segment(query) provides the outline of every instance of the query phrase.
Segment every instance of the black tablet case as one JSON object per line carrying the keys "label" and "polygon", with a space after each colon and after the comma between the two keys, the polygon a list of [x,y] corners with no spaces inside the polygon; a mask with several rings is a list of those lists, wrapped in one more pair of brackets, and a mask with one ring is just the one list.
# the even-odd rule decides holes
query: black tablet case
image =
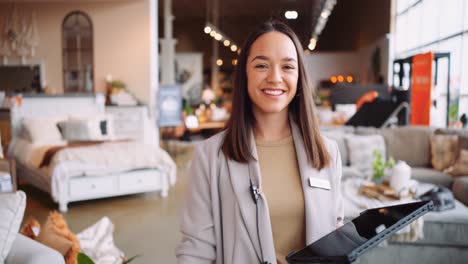
{"label": "black tablet case", "polygon": [[[286,258],[289,264],[306,263],[352,263],[365,252],[374,247],[394,233],[409,224],[429,211],[433,210],[434,206],[432,201],[417,202],[378,208],[370,209],[363,212],[356,218],[301,250],[289,254]],[[359,234],[357,230],[361,230]]]}

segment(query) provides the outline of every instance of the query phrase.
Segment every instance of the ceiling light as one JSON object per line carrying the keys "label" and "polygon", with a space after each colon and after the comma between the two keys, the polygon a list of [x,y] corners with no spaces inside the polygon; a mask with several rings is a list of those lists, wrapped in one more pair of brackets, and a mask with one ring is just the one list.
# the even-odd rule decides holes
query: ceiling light
{"label": "ceiling light", "polygon": [[329,10],[326,10],[322,11],[320,16],[325,19],[329,17],[331,13],[331,11]]}
{"label": "ceiling light", "polygon": [[312,51],[316,48],[316,44],[315,43],[311,43],[308,45],[308,49]]}
{"label": "ceiling light", "polygon": [[209,35],[219,41],[223,41],[224,46],[228,47],[232,50],[231,51],[235,52],[238,50],[238,46],[231,40],[228,39],[230,38],[215,26],[212,24],[208,22],[205,25],[204,32],[208,34],[209,32]]}
{"label": "ceiling light", "polygon": [[353,77],[351,76],[347,76],[346,79],[348,83],[352,83],[353,81]]}
{"label": "ceiling light", "polygon": [[286,11],[284,15],[286,19],[297,19],[298,15],[298,12],[296,11]]}
{"label": "ceiling light", "polygon": [[332,76],[330,79],[331,83],[335,84],[337,81],[337,77],[336,76]]}
{"label": "ceiling light", "polygon": [[344,77],[341,75],[340,74],[337,78],[338,82],[343,82],[344,81]]}
{"label": "ceiling light", "polygon": [[223,64],[223,60],[219,59],[217,59],[216,63],[218,66],[222,66]]}
{"label": "ceiling light", "polygon": [[313,43],[311,38],[311,42],[308,46],[308,48],[312,50],[315,49],[315,48],[318,38],[323,30],[328,20],[328,19],[332,12],[337,2],[337,0],[323,0],[322,8],[320,14],[315,22],[315,25],[312,32],[312,37],[315,41]]}

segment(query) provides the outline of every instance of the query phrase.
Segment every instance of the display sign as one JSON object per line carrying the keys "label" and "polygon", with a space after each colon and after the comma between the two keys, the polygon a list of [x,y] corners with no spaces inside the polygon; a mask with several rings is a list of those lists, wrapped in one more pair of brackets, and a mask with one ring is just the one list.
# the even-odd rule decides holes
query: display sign
{"label": "display sign", "polygon": [[432,91],[432,62],[435,55],[431,52],[422,54],[413,56],[412,67],[411,92],[410,111],[410,125],[430,125],[431,89]]}
{"label": "display sign", "polygon": [[157,102],[158,102],[159,123],[159,127],[167,127],[180,126],[182,123],[182,102],[181,87],[177,85],[164,85],[159,88],[158,98]]}

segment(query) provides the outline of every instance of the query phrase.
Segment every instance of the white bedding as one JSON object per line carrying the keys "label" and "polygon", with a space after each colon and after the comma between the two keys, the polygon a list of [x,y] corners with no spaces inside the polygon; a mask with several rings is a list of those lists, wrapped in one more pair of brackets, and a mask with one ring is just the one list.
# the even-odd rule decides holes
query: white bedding
{"label": "white bedding", "polygon": [[118,173],[138,169],[157,169],[161,171],[163,175],[167,175],[169,184],[174,185],[176,180],[176,166],[174,162],[166,152],[155,145],[150,145],[134,141],[111,142],[90,146],[78,147],[63,149],[56,153],[52,159],[49,166],[41,168],[39,166],[47,150],[52,146],[67,144],[64,142],[56,142],[59,144],[47,145],[43,145],[33,144],[26,140],[22,139],[15,139],[10,146],[10,154],[24,164],[31,167],[37,168],[42,172],[51,178],[51,195],[57,202],[59,195],[60,186],[66,183],[68,179],[73,177],[101,175],[113,173]]}

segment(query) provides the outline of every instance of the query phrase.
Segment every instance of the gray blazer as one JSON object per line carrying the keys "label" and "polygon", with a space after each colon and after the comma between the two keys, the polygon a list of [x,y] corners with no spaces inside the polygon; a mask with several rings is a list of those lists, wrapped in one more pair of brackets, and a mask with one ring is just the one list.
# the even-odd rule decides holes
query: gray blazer
{"label": "gray blazer", "polygon": [[[264,260],[276,264],[276,259],[267,200],[264,193],[260,191],[260,197],[258,201],[258,233],[257,228],[256,206],[251,197],[249,175],[254,185],[262,187],[258,161],[240,163],[226,158],[220,149],[224,136],[224,132],[211,137],[197,146],[195,151],[189,176],[185,205],[181,219],[181,227],[182,239],[176,249],[176,255],[179,263],[234,263],[260,263],[262,252]],[[306,231],[306,244],[310,244],[340,226],[343,220],[343,203],[340,189],[341,173],[341,160],[337,144],[324,137],[324,143],[331,156],[331,165],[319,171],[309,165],[301,135],[298,126],[291,121],[292,132],[302,183],[305,203]],[[330,190],[314,187],[309,184],[309,178],[325,180],[330,183]],[[258,160],[256,146],[252,135],[253,156]]]}

